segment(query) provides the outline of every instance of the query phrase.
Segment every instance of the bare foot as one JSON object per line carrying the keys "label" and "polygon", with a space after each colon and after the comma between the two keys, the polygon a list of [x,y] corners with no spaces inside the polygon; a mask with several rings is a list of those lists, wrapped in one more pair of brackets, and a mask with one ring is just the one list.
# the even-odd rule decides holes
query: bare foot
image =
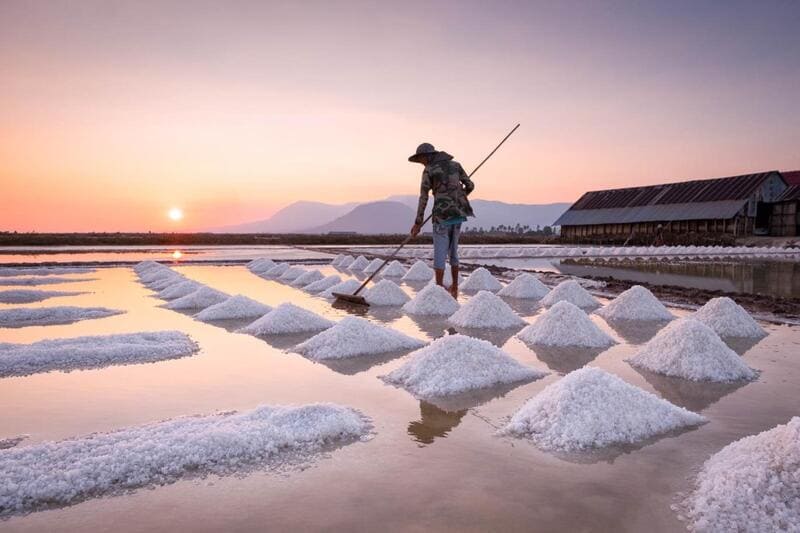
{"label": "bare foot", "polygon": [[457,299],[458,295],[458,286],[454,284],[449,288],[449,291],[451,295],[454,299]]}

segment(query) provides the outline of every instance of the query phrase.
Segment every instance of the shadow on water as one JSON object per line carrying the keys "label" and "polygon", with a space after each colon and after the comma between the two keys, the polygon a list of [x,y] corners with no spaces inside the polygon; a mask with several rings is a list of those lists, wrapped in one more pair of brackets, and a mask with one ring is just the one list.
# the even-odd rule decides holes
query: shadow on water
{"label": "shadow on water", "polygon": [[607,319],[606,322],[618,335],[631,345],[640,345],[645,343],[655,336],[655,335],[670,322],[666,321],[652,321],[630,320],[617,320]]}
{"label": "shadow on water", "polygon": [[265,342],[271,346],[279,350],[289,350],[295,346],[305,341],[319,333],[318,331],[314,332],[310,332],[286,334],[264,335],[258,335],[257,338]]}
{"label": "shadow on water", "polygon": [[534,315],[544,308],[543,307],[538,299],[525,299],[506,297],[501,297],[516,313],[525,316],[530,316]]}
{"label": "shadow on water", "polygon": [[563,375],[578,369],[593,361],[600,354],[609,348],[562,347],[536,345],[532,345],[525,343],[549,369],[561,375]]}
{"label": "shadow on water", "polygon": [[463,335],[481,339],[490,342],[496,346],[501,347],[525,326],[520,326],[508,329],[482,328],[467,328],[455,327],[454,330]]}
{"label": "shadow on water", "polygon": [[416,292],[418,292],[424,288],[428,284],[430,280],[422,281],[412,281],[410,280],[401,282]]}
{"label": "shadow on water", "polygon": [[732,382],[711,382],[705,381],[697,382],[678,377],[666,376],[636,367],[632,367],[658,392],[661,397],[674,404],[692,411],[699,412],[704,410],[726,396],[751,382],[744,380]]}
{"label": "shadow on water", "polygon": [[213,320],[209,320],[199,321],[204,323],[210,325],[224,329],[227,331],[232,333],[256,321],[260,317],[254,317],[250,318],[227,319]]}
{"label": "shadow on water", "polygon": [[445,396],[424,398],[424,401],[428,402],[445,411],[452,412],[471,409],[487,403],[495,399],[501,398],[511,391],[522,385],[532,382],[539,378],[528,379],[511,383],[467,391],[461,393]]}
{"label": "shadow on water", "polygon": [[453,429],[459,425],[468,411],[465,409],[453,412],[448,411],[441,409],[435,405],[421,400],[420,403],[420,419],[409,423],[407,430],[410,437],[422,447],[433,443],[436,438],[442,438],[447,436]]}
{"label": "shadow on water", "polygon": [[390,323],[398,319],[403,316],[403,312],[401,306],[369,306],[367,315],[372,318],[384,323]]}
{"label": "shadow on water", "polygon": [[365,355],[340,359],[315,360],[309,359],[313,362],[324,365],[333,371],[345,375],[354,375],[365,371],[371,368],[388,362],[408,354],[409,350],[395,351],[378,354]]}
{"label": "shadow on water", "polygon": [[434,340],[446,335],[451,327],[448,322],[446,316],[430,316],[408,315],[411,319],[421,331]]}

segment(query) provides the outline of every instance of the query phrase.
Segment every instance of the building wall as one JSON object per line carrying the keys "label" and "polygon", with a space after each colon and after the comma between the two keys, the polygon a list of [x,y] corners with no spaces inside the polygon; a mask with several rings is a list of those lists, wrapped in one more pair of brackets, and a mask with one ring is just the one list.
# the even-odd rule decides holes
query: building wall
{"label": "building wall", "polygon": [[561,236],[568,238],[595,237],[607,236],[618,237],[634,235],[657,235],[659,223],[664,233],[725,233],[737,235],[752,234],[753,218],[740,216],[728,220],[717,219],[649,222],[625,224],[579,225],[561,227]]}
{"label": "building wall", "polygon": [[770,222],[770,235],[779,236],[795,236],[800,235],[800,200],[792,200],[773,204]]}

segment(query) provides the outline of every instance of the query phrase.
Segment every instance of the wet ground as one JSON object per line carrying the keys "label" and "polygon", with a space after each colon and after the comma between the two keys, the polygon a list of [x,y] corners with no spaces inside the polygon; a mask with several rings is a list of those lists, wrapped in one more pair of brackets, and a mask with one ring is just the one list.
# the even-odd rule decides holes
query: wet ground
{"label": "wet ground", "polygon": [[[199,342],[202,351],[193,357],[163,362],[66,373],[57,372],[0,380],[0,440],[29,435],[19,446],[116,429],[182,415],[251,408],[258,405],[330,401],[355,407],[374,419],[376,438],[337,450],[308,469],[282,472],[260,471],[241,476],[192,480],[0,521],[0,531],[223,531],[341,529],[355,530],[564,531],[682,531],[685,527],[670,506],[690,485],[690,478],[708,456],[734,440],[774,427],[800,414],[800,329],[766,324],[769,336],[754,346],[736,345],[749,365],[762,371],[757,381],[742,385],[708,386],[638,372],[623,361],[658,330],[650,326],[616,324],[614,329],[596,315],[592,319],[621,343],[602,353],[534,351],[506,332],[482,333],[524,363],[551,372],[546,378],[514,388],[491,391],[444,402],[425,402],[377,378],[403,363],[403,354],[324,366],[283,350],[299,338],[266,340],[236,333],[163,308],[128,268],[114,267],[91,273],[97,281],[70,283],[68,289],[90,293],[25,306],[63,305],[100,306],[125,309],[127,314],[58,326],[0,329],[0,342],[28,342],[49,338],[168,329],[183,330]],[[494,436],[495,431],[524,401],[567,372],[584,365],[598,366],[675,403],[700,412],[711,421],[697,429],[656,439],[638,447],[564,457],[542,452],[526,441]],[[270,305],[289,301],[336,320],[347,313],[297,289],[257,277],[241,266],[177,266],[186,276],[229,293],[241,293]],[[367,317],[424,340],[441,336],[447,325],[440,319],[415,320],[396,309],[370,310]],[[528,320],[540,311],[531,303],[510,302]],[[416,288],[403,286],[412,295]]]}

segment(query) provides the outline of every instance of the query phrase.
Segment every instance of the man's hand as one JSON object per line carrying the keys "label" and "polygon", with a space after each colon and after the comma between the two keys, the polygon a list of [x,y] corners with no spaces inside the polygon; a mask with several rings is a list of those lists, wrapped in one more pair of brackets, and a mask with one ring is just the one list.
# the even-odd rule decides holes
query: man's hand
{"label": "man's hand", "polygon": [[414,224],[411,229],[410,232],[410,233],[412,237],[416,237],[419,233],[421,229],[420,225],[416,224]]}

